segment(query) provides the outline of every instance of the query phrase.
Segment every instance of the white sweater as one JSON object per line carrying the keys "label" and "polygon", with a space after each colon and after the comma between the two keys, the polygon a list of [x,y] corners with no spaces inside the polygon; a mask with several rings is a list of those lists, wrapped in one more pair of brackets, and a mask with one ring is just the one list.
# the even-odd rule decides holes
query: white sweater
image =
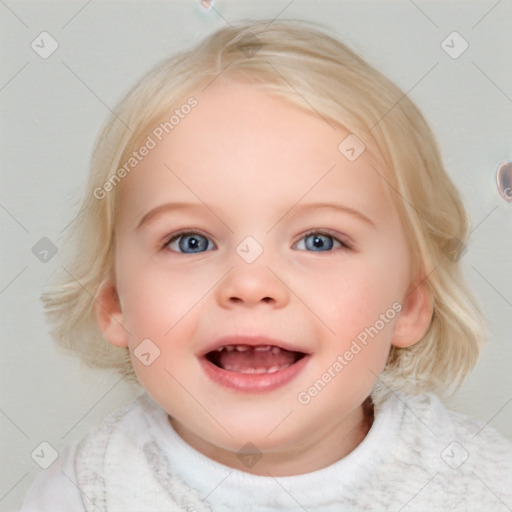
{"label": "white sweater", "polygon": [[448,411],[434,395],[410,396],[396,393],[383,403],[367,436],[348,456],[321,470],[296,476],[277,478],[253,475],[224,466],[202,455],[183,441],[171,427],[166,414],[146,393],[128,405],[110,415],[78,445],[69,446],[52,466],[41,473],[27,495],[20,511],[25,512],[86,512],[227,511],[404,511],[512,511],[512,445],[489,426],[484,426],[465,416]]}

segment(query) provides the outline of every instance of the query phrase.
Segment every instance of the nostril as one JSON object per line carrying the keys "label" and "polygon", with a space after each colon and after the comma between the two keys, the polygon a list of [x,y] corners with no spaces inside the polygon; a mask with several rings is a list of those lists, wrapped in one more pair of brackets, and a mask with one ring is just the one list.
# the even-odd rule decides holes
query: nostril
{"label": "nostril", "polygon": [[[230,301],[237,303],[245,302],[244,300],[238,297],[234,296],[235,297],[230,297]],[[274,302],[274,299],[270,297],[264,297],[260,300],[266,303],[269,303]]]}

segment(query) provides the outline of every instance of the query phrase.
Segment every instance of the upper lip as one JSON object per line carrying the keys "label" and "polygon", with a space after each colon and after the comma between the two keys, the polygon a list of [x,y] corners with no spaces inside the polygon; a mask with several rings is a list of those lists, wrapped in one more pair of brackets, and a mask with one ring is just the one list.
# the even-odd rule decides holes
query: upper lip
{"label": "upper lip", "polygon": [[221,347],[232,345],[263,346],[274,346],[293,352],[300,352],[305,354],[309,353],[307,351],[295,344],[285,341],[258,335],[251,336],[243,335],[240,336],[236,335],[231,335],[227,336],[224,336],[211,342],[203,349],[198,352],[198,357],[203,357],[207,354]]}

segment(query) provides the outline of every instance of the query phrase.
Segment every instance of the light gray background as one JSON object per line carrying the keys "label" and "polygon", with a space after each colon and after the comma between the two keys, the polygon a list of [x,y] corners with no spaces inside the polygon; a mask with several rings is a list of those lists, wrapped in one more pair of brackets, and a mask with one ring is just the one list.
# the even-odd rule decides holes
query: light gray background
{"label": "light gray background", "polygon": [[[76,202],[83,188],[92,144],[107,114],[127,89],[159,60],[219,28],[242,19],[276,18],[309,20],[323,23],[327,31],[343,40],[401,86],[417,102],[437,133],[448,170],[463,194],[471,214],[473,233],[467,254],[461,259],[468,279],[483,306],[489,325],[489,343],[475,371],[452,400],[451,408],[482,420],[512,439],[512,344],[510,324],[512,306],[511,267],[511,207],[496,192],[495,172],[498,162],[511,159],[512,78],[511,1],[454,2],[412,1],[380,2],[218,1],[210,11],[203,10],[199,1],[109,2],[102,1],[20,2],[4,0],[0,2],[2,49],[2,65],[0,82],[2,186],[0,200],[3,257],[0,283],[2,351],[0,426],[2,433],[0,510],[14,510],[41,469],[29,455],[44,440],[57,449],[80,438],[109,412],[132,399],[134,391],[113,372],[83,369],[77,361],[54,350],[38,297],[63,262],[60,251],[47,263],[40,262],[30,250],[42,237],[49,237],[60,249],[67,225],[76,213]],[[30,48],[30,43],[43,31],[47,31],[59,42],[59,49],[45,61]],[[452,31],[457,31],[469,42],[469,48],[459,59],[450,58],[439,45]]]}

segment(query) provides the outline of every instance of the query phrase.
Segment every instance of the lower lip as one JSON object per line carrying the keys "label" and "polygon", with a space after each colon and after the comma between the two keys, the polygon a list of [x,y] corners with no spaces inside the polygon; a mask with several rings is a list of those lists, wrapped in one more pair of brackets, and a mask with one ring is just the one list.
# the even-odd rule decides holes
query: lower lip
{"label": "lower lip", "polygon": [[307,364],[310,356],[306,355],[297,362],[286,368],[272,373],[256,374],[247,374],[224,370],[209,361],[205,358],[201,358],[201,364],[208,377],[214,382],[223,386],[239,392],[252,393],[260,393],[272,391],[281,387],[293,380],[304,368]]}

